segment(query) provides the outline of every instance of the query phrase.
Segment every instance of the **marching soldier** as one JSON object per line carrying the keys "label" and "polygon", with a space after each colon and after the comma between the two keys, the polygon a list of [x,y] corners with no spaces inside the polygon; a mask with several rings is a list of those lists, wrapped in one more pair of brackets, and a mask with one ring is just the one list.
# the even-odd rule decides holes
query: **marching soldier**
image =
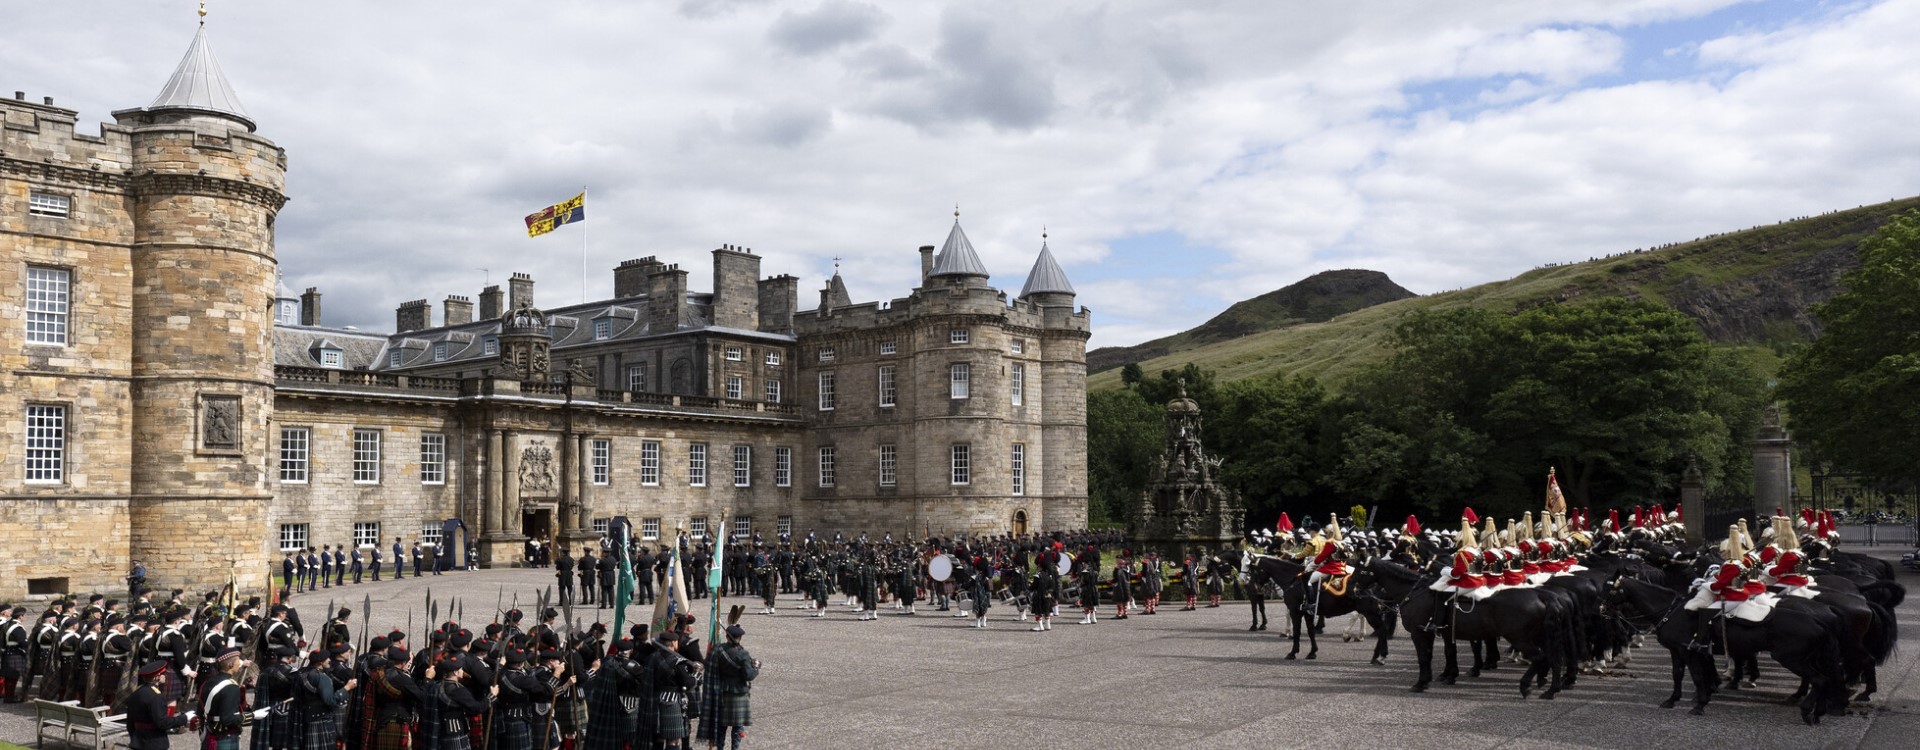
{"label": "marching soldier", "polygon": [[102,706],[114,706],[119,696],[121,683],[136,652],[135,643],[127,634],[127,621],[123,615],[114,615],[107,620],[108,631],[103,637],[100,647],[99,671],[93,695],[89,705]]}
{"label": "marching soldier", "polygon": [[652,604],[655,598],[653,569],[656,563],[656,559],[648,546],[642,544],[639,548],[634,564],[634,569],[636,573],[636,582],[635,603],[645,605]]}
{"label": "marching soldier", "polygon": [[374,582],[380,582],[381,578],[382,562],[382,554],[378,544],[373,544],[369,550],[371,580]]}
{"label": "marching soldier", "polygon": [[595,581],[597,574],[597,562],[590,547],[583,546],[577,564],[577,575],[579,583],[578,604],[595,604]]}
{"label": "marching soldier", "polygon": [[1098,555],[1083,554],[1076,563],[1080,568],[1078,577],[1079,589],[1079,603],[1083,613],[1083,619],[1079,624],[1097,624],[1097,608],[1099,604],[1098,575]]}
{"label": "marching soldier", "polygon": [[573,585],[575,575],[575,565],[569,549],[562,546],[555,562],[555,574],[557,579],[559,595],[559,602],[563,607],[572,604],[574,598]]}
{"label": "marching soldier", "polygon": [[1116,607],[1116,620],[1128,619],[1128,611],[1133,598],[1132,593],[1133,567],[1129,554],[1123,551],[1116,562],[1116,566],[1111,574],[1110,582],[1111,586],[1110,590]]}
{"label": "marching soldier", "polygon": [[351,552],[351,571],[354,579],[353,583],[357,585],[362,582],[364,569],[364,556],[358,545],[355,545]]}
{"label": "marching soldier", "polygon": [[615,581],[618,565],[613,555],[618,554],[625,554],[624,550],[614,549],[601,556],[598,563],[599,593],[598,606],[602,609],[610,608],[614,604]]}
{"label": "marching soldier", "polygon": [[346,705],[348,694],[358,683],[350,678],[344,685],[335,683],[330,664],[332,657],[327,650],[314,650],[308,656],[307,667],[295,675],[294,708],[299,714],[302,727],[301,749],[306,750],[334,750],[339,735],[338,712]]}
{"label": "marching soldier", "polygon": [[332,583],[335,560],[331,545],[323,545],[319,560],[319,581],[323,587],[331,587]]}
{"label": "marching soldier", "polygon": [[489,750],[533,750],[533,724],[536,720],[534,702],[544,703],[551,699],[552,689],[535,676],[529,667],[529,653],[519,648],[510,648],[506,656],[506,670],[499,678],[501,690],[494,714],[494,725],[488,745]]}
{"label": "marching soldier", "polygon": [[264,708],[249,714],[243,687],[234,679],[243,664],[240,648],[228,647],[217,655],[213,671],[218,673],[208,683],[197,704],[203,750],[238,750],[242,728],[256,719],[265,717],[269,710]]}
{"label": "marching soldier", "polygon": [[297,675],[295,665],[299,658],[299,651],[293,645],[271,646],[269,653],[270,663],[263,668],[257,682],[258,706],[270,710],[264,727],[255,726],[252,747],[256,750],[302,750],[303,734],[301,724],[303,713],[301,707],[295,704]]}
{"label": "marching soldier", "polygon": [[761,665],[740,642],[745,632],[742,626],[733,623],[725,629],[726,642],[711,652],[707,659],[707,675],[713,684],[705,695],[710,704],[703,708],[702,736],[708,739],[711,747],[718,748],[730,737],[732,749],[738,750],[748,727],[752,724],[750,708],[750,683],[758,676]]}
{"label": "marching soldier", "polygon": [[678,651],[682,643],[681,634],[672,629],[660,634],[656,647],[650,659],[649,668],[654,696],[653,705],[654,719],[651,733],[657,748],[676,745],[688,737],[687,726],[687,691],[695,685],[700,663],[684,658]]}
{"label": "marching soldier", "polygon": [[1157,606],[1164,587],[1164,569],[1156,551],[1149,550],[1146,555],[1146,561],[1141,577],[1143,593],[1143,615],[1157,614]]}
{"label": "marching soldier", "polygon": [[371,710],[365,720],[367,724],[362,735],[371,738],[371,750],[407,750],[411,748],[421,706],[432,697],[403,669],[410,659],[407,650],[397,646],[389,646],[378,668],[369,670],[369,682],[364,689],[370,691]]}
{"label": "marching soldier", "polygon": [[32,643],[32,635],[19,620],[27,614],[26,608],[0,604],[0,697],[7,703],[22,703],[25,698],[27,684],[31,679],[29,664],[29,653]]}
{"label": "marching soldier", "polygon": [[471,750],[472,717],[484,715],[499,691],[499,684],[487,685],[480,698],[476,698],[466,683],[468,677],[465,659],[455,654],[442,660],[436,669],[438,678],[433,684],[432,697],[439,703],[439,748],[421,750]]}

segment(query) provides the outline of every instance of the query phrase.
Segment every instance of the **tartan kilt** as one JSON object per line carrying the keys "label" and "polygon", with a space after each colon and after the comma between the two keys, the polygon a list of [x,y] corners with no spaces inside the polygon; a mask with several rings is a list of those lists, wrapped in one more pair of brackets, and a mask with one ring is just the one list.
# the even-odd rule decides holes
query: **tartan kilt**
{"label": "tartan kilt", "polygon": [[411,750],[413,743],[413,727],[411,722],[395,720],[387,722],[378,726],[374,731],[371,750]]}
{"label": "tartan kilt", "polygon": [[284,703],[273,707],[267,719],[266,746],[269,750],[302,750],[305,737],[304,719]]}
{"label": "tartan kilt", "polygon": [[720,693],[715,705],[708,709],[708,713],[712,715],[711,723],[719,727],[743,727],[752,725],[750,710],[750,695],[742,693],[738,694]]}
{"label": "tartan kilt", "polygon": [[470,734],[464,732],[456,733],[442,730],[438,750],[472,750]]}
{"label": "tartan kilt", "polygon": [[577,734],[587,726],[588,717],[586,701],[578,697],[559,699],[555,701],[553,716],[561,735]]}
{"label": "tartan kilt", "polygon": [[338,726],[335,722],[333,714],[330,710],[319,714],[310,713],[302,716],[302,749],[307,750],[332,750],[338,740]]}
{"label": "tartan kilt", "polygon": [[653,724],[655,740],[679,740],[687,737],[686,716],[684,706],[684,695],[675,693],[663,700],[656,697],[654,705],[656,711]]}
{"label": "tartan kilt", "polygon": [[9,678],[18,678],[24,680],[28,674],[28,659],[26,653],[10,651],[0,655],[0,676],[5,676]]}
{"label": "tartan kilt", "polygon": [[239,750],[240,742],[240,734],[236,732],[225,736],[219,736],[209,733],[202,735],[199,745],[200,750]]}
{"label": "tartan kilt", "polygon": [[616,691],[595,683],[588,686],[588,708],[584,734],[580,744],[581,750],[623,750],[629,741],[638,744],[644,740],[639,736],[638,711],[628,712]]}
{"label": "tartan kilt", "polygon": [[182,713],[190,708],[191,701],[188,697],[189,686],[178,671],[169,666],[165,673],[167,679],[162,691],[165,702],[176,703]]}
{"label": "tartan kilt", "polygon": [[496,712],[495,721],[495,730],[488,746],[497,750],[532,750],[532,735],[530,722],[523,719],[507,719],[503,712]]}

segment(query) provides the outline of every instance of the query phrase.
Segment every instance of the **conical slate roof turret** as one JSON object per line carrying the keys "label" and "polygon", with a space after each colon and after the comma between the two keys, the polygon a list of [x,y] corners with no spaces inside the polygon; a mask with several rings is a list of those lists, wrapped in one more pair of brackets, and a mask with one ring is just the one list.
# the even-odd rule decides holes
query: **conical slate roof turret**
{"label": "conical slate roof turret", "polygon": [[255,128],[255,124],[239,101],[223,72],[208,42],[203,20],[192,43],[173,74],[148,109],[153,110],[181,109],[203,111],[227,116],[239,120],[252,132]]}
{"label": "conical slate roof turret", "polygon": [[1051,253],[1046,241],[1046,236],[1043,231],[1043,246],[1035,263],[1019,296],[1023,298],[1040,293],[1059,293],[1071,295],[1076,294],[1064,271]]}
{"label": "conical slate roof turret", "polygon": [[956,208],[954,224],[941,252],[937,255],[929,277],[950,276],[978,276],[984,278],[990,276],[958,222],[958,212]]}

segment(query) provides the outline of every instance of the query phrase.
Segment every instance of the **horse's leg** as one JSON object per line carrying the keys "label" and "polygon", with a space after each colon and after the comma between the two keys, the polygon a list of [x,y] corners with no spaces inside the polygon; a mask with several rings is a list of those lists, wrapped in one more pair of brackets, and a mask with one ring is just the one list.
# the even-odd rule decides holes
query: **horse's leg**
{"label": "horse's leg", "polygon": [[1488,643],[1477,640],[1473,640],[1469,642],[1472,664],[1469,670],[1469,676],[1477,678],[1482,674],[1484,663],[1488,660],[1483,655],[1483,650],[1487,649]]}
{"label": "horse's leg", "polygon": [[1257,600],[1257,608],[1258,630],[1263,631],[1268,630],[1267,596],[1261,595]]}
{"label": "horse's leg", "polygon": [[1301,632],[1304,628],[1303,623],[1303,614],[1300,609],[1302,602],[1296,599],[1294,595],[1289,594],[1286,600],[1292,639],[1292,648],[1285,658],[1287,660],[1296,660],[1300,647]]}
{"label": "horse's leg", "polygon": [[1391,619],[1381,617],[1387,621],[1375,625],[1374,630],[1376,638],[1376,647],[1370,664],[1379,665],[1384,665],[1388,652],[1388,642],[1392,635],[1393,623]]}
{"label": "horse's leg", "polygon": [[1259,611],[1261,604],[1258,597],[1250,594],[1248,598],[1249,608],[1250,606],[1251,623],[1248,629],[1250,632],[1259,630]]}
{"label": "horse's leg", "polygon": [[1752,689],[1756,687],[1760,676],[1759,670],[1758,651],[1748,654],[1745,658],[1745,672],[1747,679],[1742,687],[1748,689]]}
{"label": "horse's leg", "polygon": [[1317,635],[1320,629],[1308,628],[1309,651],[1305,657],[1306,660],[1316,660],[1318,648],[1317,643]]}
{"label": "horse's leg", "polygon": [[1458,675],[1457,654],[1457,641],[1453,632],[1449,631],[1446,635],[1444,647],[1445,665],[1439,677],[1440,682],[1450,685],[1455,684]]}
{"label": "horse's leg", "polygon": [[1569,662],[1553,652],[1551,643],[1542,645],[1538,652],[1540,660],[1546,662],[1539,677],[1547,679],[1546,688],[1540,697],[1544,700],[1552,700],[1560,690],[1567,686],[1573,678],[1573,673],[1577,672],[1577,664]]}
{"label": "horse's leg", "polygon": [[1673,689],[1671,695],[1659,705],[1664,709],[1672,709],[1682,697],[1682,691],[1683,681],[1687,672],[1687,666],[1681,651],[1669,648],[1669,652],[1671,661]]}
{"label": "horse's leg", "polygon": [[1693,673],[1695,688],[1694,705],[1689,714],[1696,716],[1703,715],[1715,686],[1714,681],[1716,677],[1711,659],[1698,654],[1686,651],[1684,647],[1676,653],[1686,654],[1688,667]]}
{"label": "horse's leg", "polygon": [[1432,663],[1434,634],[1430,631],[1420,628],[1414,628],[1410,633],[1415,653],[1418,672],[1416,683],[1411,688],[1411,692],[1425,692],[1432,679],[1431,661]]}

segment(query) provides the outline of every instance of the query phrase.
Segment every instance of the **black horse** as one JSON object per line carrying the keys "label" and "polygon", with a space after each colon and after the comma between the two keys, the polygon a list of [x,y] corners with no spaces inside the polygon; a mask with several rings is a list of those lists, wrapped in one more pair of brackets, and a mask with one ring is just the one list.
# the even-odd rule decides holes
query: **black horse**
{"label": "black horse", "polygon": [[[1802,720],[1813,725],[1829,712],[1844,712],[1848,698],[1840,642],[1847,637],[1841,619],[1830,607],[1797,597],[1783,597],[1772,613],[1758,624],[1738,618],[1721,618],[1723,637],[1722,649],[1735,664],[1762,651],[1806,682],[1807,689],[1798,695]],[[1625,618],[1655,633],[1673,660],[1675,691],[1660,705],[1670,708],[1679,701],[1683,674],[1692,671],[1696,688],[1693,715],[1702,714],[1718,679],[1707,656],[1687,649],[1694,635],[1694,613],[1683,609],[1684,596],[1664,588],[1622,577],[1614,582],[1609,598]]]}
{"label": "black horse", "polygon": [[1438,680],[1451,685],[1458,676],[1457,641],[1507,641],[1529,664],[1518,685],[1523,698],[1529,697],[1536,678],[1552,677],[1541,697],[1551,700],[1563,685],[1565,657],[1574,646],[1569,621],[1575,615],[1561,593],[1535,588],[1501,589],[1483,600],[1454,602],[1451,595],[1418,586],[1400,607],[1401,621],[1413,640],[1420,672],[1412,691],[1423,692],[1434,679],[1432,669],[1433,646],[1436,635],[1445,639],[1446,665]]}
{"label": "black horse", "polygon": [[1383,616],[1386,604],[1367,591],[1365,579],[1358,581],[1350,579],[1344,592],[1338,595],[1322,592],[1318,594],[1317,610],[1310,616],[1308,612],[1316,592],[1309,591],[1307,569],[1300,563],[1255,553],[1242,552],[1239,559],[1243,573],[1249,581],[1271,581],[1279,586],[1288,611],[1292,642],[1292,649],[1285,658],[1291,660],[1298,658],[1301,633],[1305,631],[1311,647],[1305,658],[1309,660],[1317,659],[1317,637],[1311,617],[1330,618],[1352,613],[1359,613],[1377,633],[1373,663],[1383,663],[1393,630]]}

